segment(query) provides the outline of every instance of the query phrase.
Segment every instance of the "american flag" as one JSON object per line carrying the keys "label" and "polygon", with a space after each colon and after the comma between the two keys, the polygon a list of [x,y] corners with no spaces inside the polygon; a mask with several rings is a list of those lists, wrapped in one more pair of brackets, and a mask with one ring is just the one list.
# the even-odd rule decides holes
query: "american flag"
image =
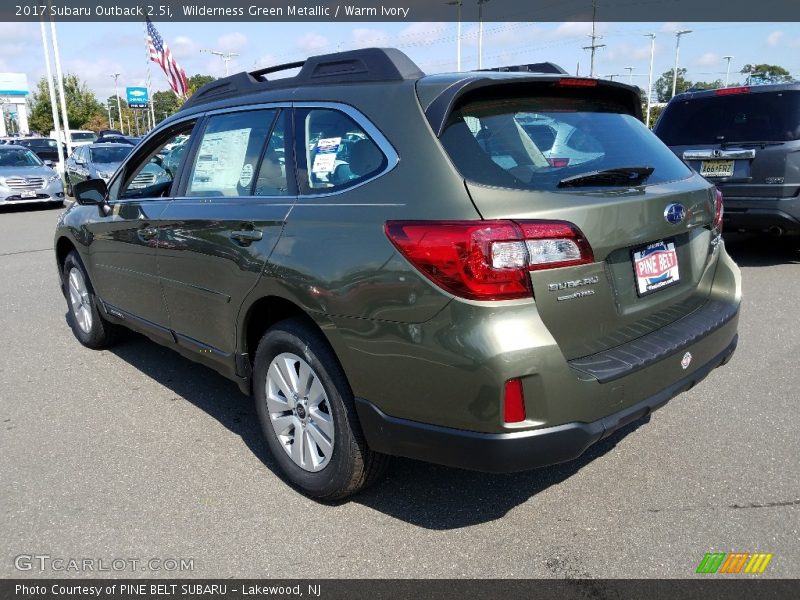
{"label": "american flag", "polygon": [[146,17],[147,33],[150,60],[159,64],[166,75],[171,87],[175,94],[181,97],[186,97],[188,93],[188,84],[185,71],[177,64],[168,47],[150,20]]}

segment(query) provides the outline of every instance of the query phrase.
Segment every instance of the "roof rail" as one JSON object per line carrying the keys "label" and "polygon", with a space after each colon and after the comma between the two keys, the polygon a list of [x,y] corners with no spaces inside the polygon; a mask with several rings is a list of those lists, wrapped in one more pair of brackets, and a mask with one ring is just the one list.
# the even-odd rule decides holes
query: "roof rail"
{"label": "roof rail", "polygon": [[[342,84],[358,82],[388,82],[419,78],[425,76],[417,65],[401,51],[391,48],[366,48],[357,50],[310,57],[306,60],[268,67],[249,72],[243,72],[211,82],[201,87],[184,103],[181,110],[225,98],[261,91],[302,86]],[[267,80],[264,76],[273,73],[296,68],[301,68],[296,76],[273,80]]]}
{"label": "roof rail", "polygon": [[514,65],[482,69],[479,71],[512,72],[526,72],[533,73],[556,74],[569,74],[562,67],[550,62],[543,62],[541,63],[534,63],[518,65]]}

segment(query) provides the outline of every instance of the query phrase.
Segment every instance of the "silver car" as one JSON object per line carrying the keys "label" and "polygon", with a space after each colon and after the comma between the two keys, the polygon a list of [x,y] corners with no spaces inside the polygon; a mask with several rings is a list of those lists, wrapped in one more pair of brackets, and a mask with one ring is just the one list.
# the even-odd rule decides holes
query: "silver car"
{"label": "silver car", "polygon": [[56,171],[46,165],[30,150],[21,146],[11,145],[2,145],[0,149],[0,206],[7,205],[29,203],[51,203],[62,204],[64,200],[64,192],[62,180]]}

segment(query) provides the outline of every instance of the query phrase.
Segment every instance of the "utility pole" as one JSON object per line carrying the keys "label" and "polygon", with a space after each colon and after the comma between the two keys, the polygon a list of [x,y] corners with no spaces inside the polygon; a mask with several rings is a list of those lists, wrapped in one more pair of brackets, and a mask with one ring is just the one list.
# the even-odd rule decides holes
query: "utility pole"
{"label": "utility pole", "polygon": [[735,57],[730,55],[728,56],[724,56],[723,59],[727,60],[726,74],[725,83],[725,87],[728,87],[729,83],[729,79],[730,67],[731,60]]}
{"label": "utility pole", "polygon": [[[114,73],[109,76],[114,79],[115,83],[115,93],[117,101],[118,113],[120,124],[120,129],[124,135],[124,129],[123,131],[122,123],[121,102],[118,89],[118,79],[121,73]],[[128,128],[128,134],[130,134],[130,125]]]}
{"label": "utility pole", "polygon": [[656,35],[655,33],[649,33],[644,35],[651,38],[650,60],[649,67],[649,74],[648,79],[647,98],[646,125],[650,127],[650,119],[652,100],[653,65],[654,61],[654,47]]}
{"label": "utility pole", "polygon": [[676,93],[676,89],[678,72],[679,52],[679,48],[680,40],[681,36],[692,32],[692,30],[680,30],[676,32],[676,39],[675,62],[673,75],[673,79],[672,92],[671,97],[674,97]]}
{"label": "utility pole", "polygon": [[483,4],[487,3],[490,0],[477,0],[478,9],[479,29],[479,39],[478,62],[478,68],[482,70],[482,57],[483,35],[483,27],[482,8]]}
{"label": "utility pole", "polygon": [[461,70],[461,38],[462,26],[461,13],[463,4],[463,0],[452,0],[445,3],[448,5],[457,7],[457,71],[460,72]]}
{"label": "utility pole", "polygon": [[590,50],[590,77],[595,77],[595,53],[598,48],[605,47],[605,44],[597,44],[596,41],[602,38],[596,34],[596,20],[597,0],[592,0],[592,32],[590,36],[592,43],[588,46],[582,48],[585,50]]}
{"label": "utility pole", "polygon": [[239,56],[239,53],[230,52],[226,52],[215,50],[204,49],[200,51],[203,52],[218,56],[222,59],[225,65],[225,72],[226,78],[229,74],[229,64],[230,60],[234,57]]}

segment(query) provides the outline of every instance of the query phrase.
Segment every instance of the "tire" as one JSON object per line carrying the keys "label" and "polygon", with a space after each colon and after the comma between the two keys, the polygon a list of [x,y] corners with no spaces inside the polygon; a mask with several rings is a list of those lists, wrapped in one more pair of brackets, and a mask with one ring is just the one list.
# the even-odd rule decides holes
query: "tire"
{"label": "tire", "polygon": [[299,320],[290,319],[277,323],[266,332],[259,343],[254,364],[254,394],[256,409],[265,438],[272,454],[288,481],[308,496],[325,501],[339,500],[356,493],[379,479],[388,467],[389,457],[372,451],[367,446],[357,416],[352,392],[337,359],[325,340],[315,329]]}
{"label": "tire", "polygon": [[119,326],[110,323],[103,318],[99,312],[96,297],[88,275],[77,252],[73,250],[67,256],[64,262],[62,273],[63,291],[68,304],[69,323],[75,336],[83,345],[93,349],[101,349],[111,346],[118,336]]}

